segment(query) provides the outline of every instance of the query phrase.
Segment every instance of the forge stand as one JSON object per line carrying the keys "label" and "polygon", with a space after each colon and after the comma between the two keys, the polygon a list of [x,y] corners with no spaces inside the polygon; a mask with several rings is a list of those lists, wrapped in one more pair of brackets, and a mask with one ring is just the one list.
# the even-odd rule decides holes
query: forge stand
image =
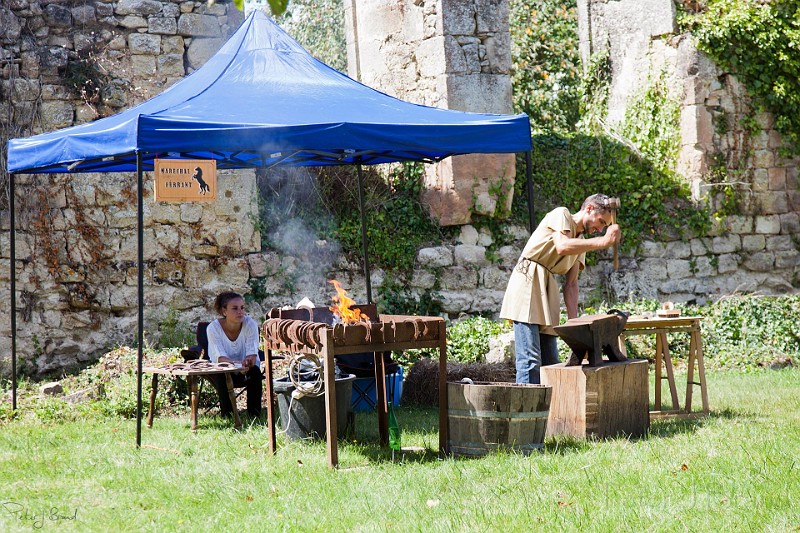
{"label": "forge stand", "polygon": [[[263,332],[268,362],[273,351],[314,354],[324,361],[324,374],[328,464],[332,469],[338,465],[338,447],[335,384],[335,357],[342,355],[369,352],[374,352],[378,420],[381,444],[388,445],[388,415],[386,399],[386,379],[383,352],[427,348],[439,348],[439,450],[441,454],[447,453],[446,331],[443,318],[394,315],[379,315],[379,321],[366,324],[328,326],[324,323],[284,318],[271,318],[264,323]],[[268,399],[268,418],[270,438],[270,452],[275,453],[276,441],[272,368],[268,363],[265,389]]]}

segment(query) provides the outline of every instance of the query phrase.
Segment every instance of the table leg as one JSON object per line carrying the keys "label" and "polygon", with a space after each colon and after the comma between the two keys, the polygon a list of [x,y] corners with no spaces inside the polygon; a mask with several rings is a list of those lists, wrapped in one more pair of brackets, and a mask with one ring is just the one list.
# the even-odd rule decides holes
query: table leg
{"label": "table leg", "polygon": [[388,418],[388,408],[386,394],[386,379],[385,366],[382,352],[374,352],[375,373],[376,387],[376,406],[381,446],[387,446],[389,441]]}
{"label": "table leg", "polygon": [[[323,349],[324,365],[324,384],[325,388],[324,392],[326,413],[326,436],[329,468],[335,468],[338,466],[338,430],[336,398],[335,381],[335,363],[333,355],[328,352],[327,346]],[[332,343],[332,334],[331,336],[331,345]]]}
{"label": "table leg", "polygon": [[267,410],[269,437],[269,448],[270,454],[276,454],[276,437],[274,411],[275,400],[273,390],[272,350],[266,350],[265,372],[266,374],[265,393],[267,397]]}
{"label": "table leg", "polygon": [[695,345],[698,368],[698,373],[700,381],[699,383],[701,390],[701,396],[704,414],[708,414],[710,411],[708,396],[706,379],[704,365],[704,358],[701,335],[701,331],[699,329],[692,334],[696,336]]}
{"label": "table leg", "polygon": [[662,343],[662,350],[668,384],[670,390],[672,403],[672,409],[676,411],[680,410],[677,389],[674,374],[674,370],[669,349],[668,340],[666,334],[663,334]]}
{"label": "table leg", "polygon": [[240,429],[242,425],[241,422],[238,411],[236,397],[232,379],[230,372],[225,374],[226,380],[226,385],[232,407],[234,420],[234,425],[235,429]]}
{"label": "table leg", "polygon": [[198,393],[196,378],[190,375],[186,377],[190,393],[191,419],[191,430],[196,432],[197,428]]}
{"label": "table leg", "polygon": [[655,403],[654,401],[655,411],[661,411],[661,378],[662,374],[661,370],[662,354],[663,347],[662,334],[658,333],[656,335],[655,358]]}
{"label": "table leg", "polygon": [[439,358],[439,381],[438,385],[439,399],[439,452],[442,457],[449,453],[448,444],[448,411],[447,388],[447,362],[446,339],[446,327],[443,321],[439,324],[439,349],[440,353]]}
{"label": "table leg", "polygon": [[155,402],[157,393],[158,383],[158,374],[154,373],[152,377],[150,399],[149,406],[149,410],[146,424],[148,428],[152,427],[153,420],[155,407]]}

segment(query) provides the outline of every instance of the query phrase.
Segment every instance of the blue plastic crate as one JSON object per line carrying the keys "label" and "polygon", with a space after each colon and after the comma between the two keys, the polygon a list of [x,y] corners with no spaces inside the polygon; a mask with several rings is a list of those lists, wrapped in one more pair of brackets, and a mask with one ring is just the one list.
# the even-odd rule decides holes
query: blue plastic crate
{"label": "blue plastic crate", "polygon": [[[375,410],[377,401],[376,396],[375,378],[369,378],[358,378],[352,382],[352,407],[354,412],[369,412]],[[400,366],[395,374],[386,375],[386,388],[387,400],[395,407],[399,406],[402,393],[404,369]]]}

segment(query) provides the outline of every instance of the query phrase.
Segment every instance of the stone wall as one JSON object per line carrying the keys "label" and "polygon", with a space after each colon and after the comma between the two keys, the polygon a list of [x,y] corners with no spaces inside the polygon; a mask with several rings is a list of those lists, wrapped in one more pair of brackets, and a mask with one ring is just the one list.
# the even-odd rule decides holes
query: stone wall
{"label": "stone wall", "polygon": [[[230,5],[188,1],[124,0],[91,2],[11,0],[0,5],[0,132],[4,172],[6,140],[91,121],[120,111],[156,94],[202,65],[240,24],[243,16]],[[53,372],[94,358],[104,349],[136,338],[136,177],[132,174],[21,175],[17,177],[17,228],[18,348],[23,372]],[[158,335],[158,326],[171,308],[179,311],[184,320],[208,319],[207,305],[215,293],[224,288],[247,290],[249,275],[246,255],[260,250],[260,236],[253,223],[257,211],[254,173],[219,173],[219,200],[214,204],[154,204],[151,183],[147,175],[145,206],[145,288],[147,337],[153,341]],[[10,366],[10,308],[0,310],[0,373],[6,375]],[[0,284],[7,295],[9,280],[9,213],[2,212]]]}
{"label": "stone wall", "polygon": [[[609,43],[614,71],[610,117],[622,117],[631,91],[654,65],[667,67],[682,102],[682,169],[700,195],[716,189],[707,176],[723,153],[726,165],[740,165],[745,192],[741,212],[723,218],[711,234],[683,241],[647,243],[636,256],[622,257],[622,271],[612,272],[609,253],[598,253],[600,261],[580,276],[581,300],[633,296],[700,302],[738,291],[795,292],[798,278],[798,211],[797,160],[784,159],[769,114],[756,115],[762,130],[749,136],[740,124],[750,105],[741,85],[697,52],[688,36],[675,36],[671,2],[627,1],[582,3],[582,43]],[[0,141],[92,120],[138,103],[199,67],[238,25],[242,16],[228,5],[144,0],[80,4],[11,0],[0,8]],[[104,349],[134,340],[136,331],[136,262],[135,175],[129,174],[18,176],[17,216],[18,344],[22,368],[31,373],[61,370],[96,358]],[[155,204],[147,181],[145,211],[145,322],[148,339],[156,340],[159,326],[172,308],[181,321],[191,323],[213,316],[207,306],[217,292],[231,288],[260,294],[249,313],[259,317],[268,307],[293,304],[306,295],[319,305],[329,303],[332,291],[325,281],[338,278],[358,302],[366,300],[362,264],[343,258],[335,242],[320,241],[298,224],[287,223],[279,250],[262,250],[260,231],[274,231],[256,224],[256,177],[247,172],[221,172],[219,201],[214,204]],[[365,2],[365,9],[383,5],[385,20],[375,12],[362,25],[375,27],[370,47],[412,45],[393,56],[409,62],[388,67],[361,59],[362,79],[379,87],[410,87],[392,94],[439,106],[452,94],[419,75],[430,55],[441,58],[447,49],[472,73],[492,74],[494,67],[483,64],[492,53],[475,2],[458,2],[474,38],[457,39],[435,31],[447,27],[440,7],[451,3],[416,0],[396,3]],[[448,315],[498,312],[509,274],[529,234],[524,227],[508,227],[513,244],[495,246],[496,235],[464,224],[457,239],[418,250],[414,271],[400,282],[417,298],[427,294]],[[100,68],[102,86],[77,94],[62,83],[71,66],[84,60]],[[7,295],[9,279],[8,212],[0,217],[0,291]],[[0,374],[9,372],[10,309],[0,309]],[[504,88],[488,91],[483,110],[507,112]],[[376,293],[389,276],[374,268],[371,282]],[[713,127],[719,116],[728,116],[729,130]],[[421,47],[421,41],[436,35],[441,46]]]}
{"label": "stone wall", "polygon": [[[723,213],[710,235],[662,243],[646,243],[638,256],[624,258],[622,271],[611,275],[610,286],[619,298],[631,294],[678,301],[704,301],[736,292],[755,292],[775,294],[796,292],[800,286],[800,241],[797,237],[800,226],[800,192],[798,188],[798,158],[784,157],[785,147],[769,113],[756,113],[743,85],[731,74],[723,71],[698,49],[691,35],[678,34],[673,0],[579,0],[578,7],[582,59],[586,65],[591,54],[607,48],[612,74],[608,104],[608,122],[612,127],[623,120],[628,105],[650,78],[664,73],[681,109],[680,129],[681,143],[677,171],[691,183],[695,198],[707,200],[715,211]],[[744,125],[752,116],[758,125],[754,134]],[[736,205],[725,196],[724,189],[735,191]]]}
{"label": "stone wall", "polygon": [[[348,67],[350,76],[391,95],[420,104],[464,111],[507,114],[512,112],[511,58],[507,0],[402,0],[398,2],[375,2],[371,0],[346,0],[344,4],[348,53]],[[469,155],[453,157],[426,169],[426,188],[422,200],[443,226],[469,223],[472,212],[489,215],[509,210],[512,200],[515,163],[513,155]]]}

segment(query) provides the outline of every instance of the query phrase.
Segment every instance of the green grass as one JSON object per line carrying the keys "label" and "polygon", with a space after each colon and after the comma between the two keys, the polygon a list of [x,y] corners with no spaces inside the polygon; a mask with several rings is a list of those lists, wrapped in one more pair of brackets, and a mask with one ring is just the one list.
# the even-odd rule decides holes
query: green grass
{"label": "green grass", "polygon": [[[800,529],[800,508],[795,501],[800,491],[800,369],[748,373],[710,372],[708,378],[712,416],[698,420],[653,422],[649,438],[633,442],[623,438],[588,443],[571,439],[548,439],[544,452],[528,457],[502,452],[479,459],[439,459],[433,451],[438,443],[436,410],[399,408],[404,446],[424,446],[430,451],[395,458],[372,442],[378,437],[374,415],[357,415],[357,442],[340,442],[340,470],[328,470],[324,443],[280,442],[277,456],[269,456],[266,429],[258,420],[237,433],[227,421],[205,415],[196,434],[190,433],[188,416],[156,418],[153,429],[143,428],[142,449],[135,448],[135,421],[104,417],[89,410],[57,420],[28,413],[0,426],[0,517],[1,531],[59,530],[102,531],[478,531],[496,530],[639,531],[790,531]],[[10,510],[24,508],[41,521],[25,520]],[[50,520],[51,511],[74,519]]]}

